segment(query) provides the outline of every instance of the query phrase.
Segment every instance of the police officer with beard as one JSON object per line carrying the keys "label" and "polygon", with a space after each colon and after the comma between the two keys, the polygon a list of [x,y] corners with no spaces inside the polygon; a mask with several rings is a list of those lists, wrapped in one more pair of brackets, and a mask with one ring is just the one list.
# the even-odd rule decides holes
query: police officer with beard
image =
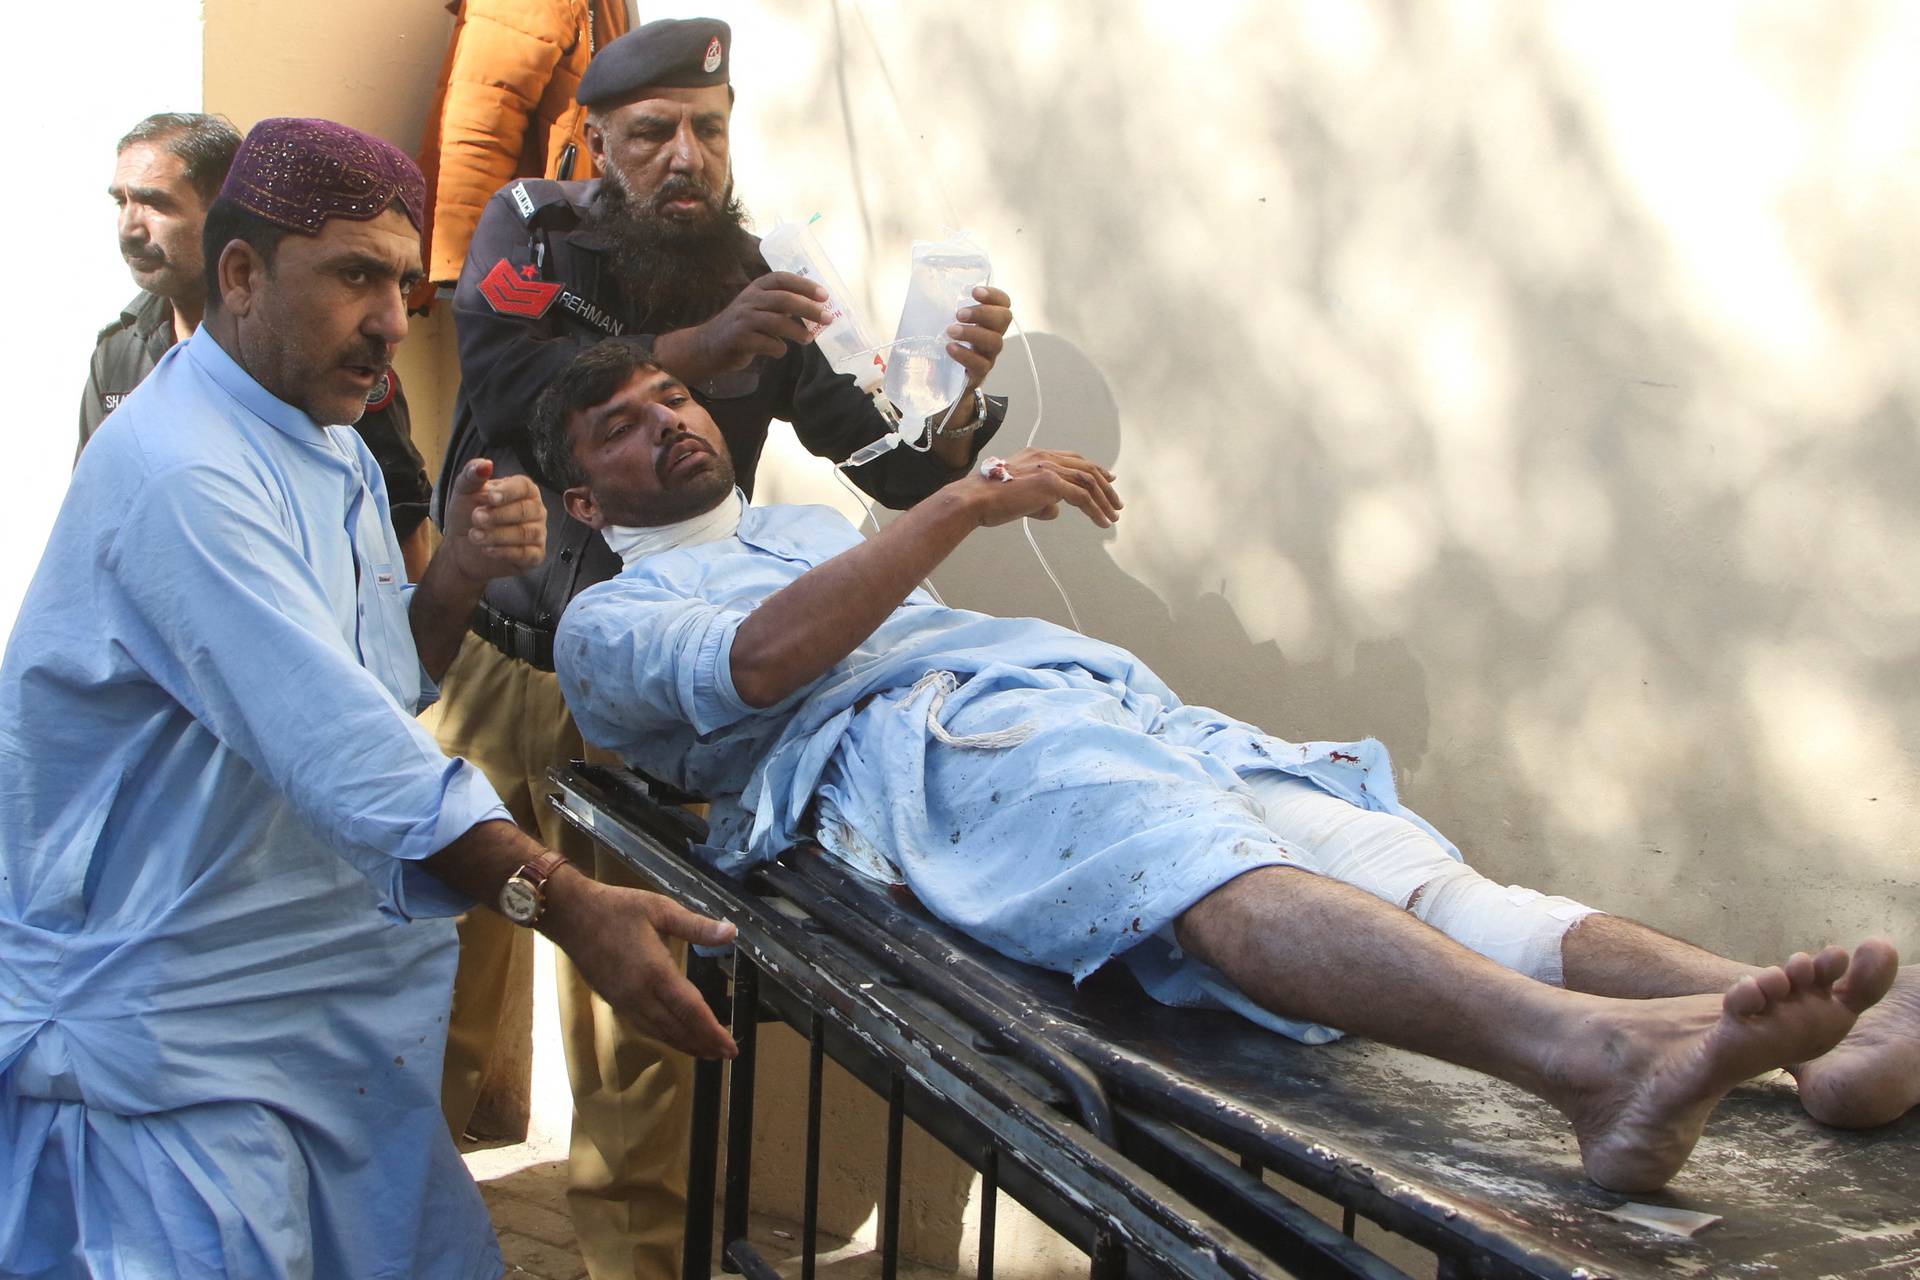
{"label": "police officer with beard", "polygon": [[[790,421],[804,447],[837,463],[889,429],[852,378],[834,373],[809,338],[826,316],[823,292],[802,276],[769,272],[735,198],[728,155],[730,30],[719,20],[655,20],[609,44],[590,65],[577,94],[590,111],[586,140],[604,178],[585,182],[518,180],[493,196],[479,223],[453,300],[463,381],[439,492],[471,457],[492,457],[496,475],[533,471],[525,434],[533,403],[551,376],[583,349],[611,336],[632,341],[684,380],[727,436],[741,489],[750,495],[770,420]],[[567,517],[557,494],[543,489],[549,517],[548,558],[536,572],[492,583],[429,720],[444,748],[479,764],[526,829],[610,881],[625,874],[561,821],[546,802],[546,770],[586,753],[552,675],[552,628],[575,593],[620,571],[620,562],[597,533]],[[560,959],[560,1009],[575,1107],[568,1199],[581,1248],[595,1278],[676,1274],[683,1213],[689,1064],[624,1029]],[[848,472],[867,493],[889,507],[906,508],[967,468],[1002,421],[1005,404],[977,390],[1000,352],[1011,317],[1007,295],[984,287],[956,315],[948,351],[969,371],[968,391],[942,418],[927,452],[897,449]],[[442,1102],[457,1136],[471,1117],[518,948],[528,940],[494,913],[476,913],[465,924],[449,1038]]]}

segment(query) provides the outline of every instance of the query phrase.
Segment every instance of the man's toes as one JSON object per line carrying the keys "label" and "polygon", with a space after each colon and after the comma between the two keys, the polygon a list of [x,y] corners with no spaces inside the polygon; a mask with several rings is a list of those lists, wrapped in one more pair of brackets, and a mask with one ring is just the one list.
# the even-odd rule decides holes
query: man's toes
{"label": "man's toes", "polygon": [[1775,1002],[1783,1000],[1790,996],[1793,990],[1793,983],[1789,974],[1783,966],[1775,965],[1766,967],[1754,975],[1757,984],[1770,1002]]}
{"label": "man's toes", "polygon": [[1843,947],[1831,945],[1822,949],[1814,958],[1814,984],[1820,988],[1828,988],[1845,974],[1852,959]]}
{"label": "man's toes", "polygon": [[1884,938],[1869,938],[1856,948],[1844,976],[1835,987],[1836,995],[1845,1006],[1856,1013],[1863,1011],[1884,997],[1892,985],[1898,969],[1898,955],[1892,944]]}
{"label": "man's toes", "polygon": [[1789,958],[1783,967],[1794,991],[1805,991],[1815,983],[1815,962],[1813,957],[1804,952],[1795,952]]}
{"label": "man's toes", "polygon": [[1779,985],[1785,987],[1786,976],[1777,968],[1771,968],[1758,975],[1744,975],[1731,986],[1723,999],[1723,1008],[1727,1013],[1739,1016],[1750,1016],[1762,1013],[1769,1007],[1771,1001],[1760,979],[1769,975],[1777,977]]}

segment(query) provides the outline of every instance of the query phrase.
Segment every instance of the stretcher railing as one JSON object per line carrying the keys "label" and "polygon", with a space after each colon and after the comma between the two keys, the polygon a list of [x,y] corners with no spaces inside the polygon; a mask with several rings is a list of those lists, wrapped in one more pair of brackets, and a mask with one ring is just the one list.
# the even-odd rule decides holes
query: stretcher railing
{"label": "stretcher railing", "polygon": [[[1671,1236],[1613,1217],[1624,1200],[1585,1183],[1561,1117],[1502,1084],[1372,1044],[1299,1047],[1228,1014],[1160,1008],[1114,967],[1082,985],[1005,960],[847,872],[809,845],[735,883],[688,854],[705,826],[628,772],[581,764],[553,773],[556,808],[640,875],[691,909],[734,922],[739,934],[728,957],[693,957],[689,974],[718,1011],[730,1012],[739,1058],[696,1067],[685,1277],[709,1276],[723,1087],[728,1097],[721,1262],[751,1277],[777,1274],[747,1238],[759,1022],[778,1018],[807,1038],[809,1055],[800,1276],[813,1280],[817,1254],[823,1062],[829,1056],[889,1103],[879,1239],[883,1277],[898,1271],[903,1121],[910,1118],[981,1174],[979,1275],[992,1275],[995,1191],[1003,1190],[1088,1255],[1090,1276],[1404,1276],[1353,1238],[1361,1217],[1434,1254],[1438,1276],[1911,1276],[1920,1274],[1920,1114],[1871,1135],[1817,1129],[1776,1086],[1744,1086],[1722,1109],[1689,1170],[1654,1202],[1720,1218],[1698,1236]],[[1333,1201],[1344,1210],[1338,1229],[1301,1206],[1275,1178]]]}

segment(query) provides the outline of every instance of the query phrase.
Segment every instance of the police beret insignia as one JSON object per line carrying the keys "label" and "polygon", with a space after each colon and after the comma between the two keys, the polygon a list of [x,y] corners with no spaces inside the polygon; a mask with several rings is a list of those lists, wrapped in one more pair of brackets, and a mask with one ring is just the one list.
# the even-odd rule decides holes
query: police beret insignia
{"label": "police beret insignia", "polygon": [[389,367],[376,381],[366,396],[366,412],[377,412],[386,408],[393,402],[398,386],[397,375]]}

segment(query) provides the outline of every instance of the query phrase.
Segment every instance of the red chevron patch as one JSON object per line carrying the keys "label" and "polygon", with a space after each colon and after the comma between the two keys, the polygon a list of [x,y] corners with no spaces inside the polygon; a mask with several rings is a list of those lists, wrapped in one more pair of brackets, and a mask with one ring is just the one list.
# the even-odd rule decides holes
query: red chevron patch
{"label": "red chevron patch", "polygon": [[501,258],[479,283],[478,289],[495,310],[503,314],[532,318],[542,317],[561,292],[561,285],[532,278],[538,269],[530,265],[517,269],[509,260]]}

